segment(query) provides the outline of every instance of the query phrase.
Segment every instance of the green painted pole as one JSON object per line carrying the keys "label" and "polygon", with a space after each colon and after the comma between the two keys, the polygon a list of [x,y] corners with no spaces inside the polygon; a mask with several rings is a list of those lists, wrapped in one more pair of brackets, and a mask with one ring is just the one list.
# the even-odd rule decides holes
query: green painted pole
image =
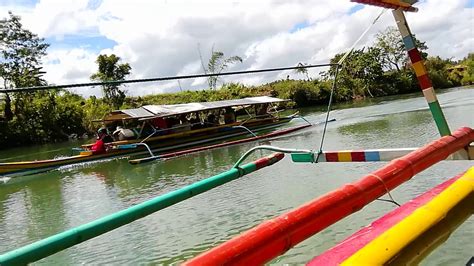
{"label": "green painted pole", "polygon": [[439,132],[441,136],[446,136],[451,134],[448,124],[438,101],[431,81],[424,65],[424,61],[420,53],[416,47],[414,39],[409,28],[403,12],[400,8],[392,11],[395,20],[402,37],[404,45],[407,51],[414,70],[425,98],[428,103],[429,107]]}
{"label": "green painted pole", "polygon": [[262,168],[273,164],[281,160],[285,155],[281,153],[276,153],[244,165],[238,168],[233,168],[227,171],[209,178],[200,181],[142,203],[82,225],[33,243],[15,250],[0,255],[0,265],[21,265],[33,262],[41,259],[65,249],[110,231],[165,208],[219,186]]}

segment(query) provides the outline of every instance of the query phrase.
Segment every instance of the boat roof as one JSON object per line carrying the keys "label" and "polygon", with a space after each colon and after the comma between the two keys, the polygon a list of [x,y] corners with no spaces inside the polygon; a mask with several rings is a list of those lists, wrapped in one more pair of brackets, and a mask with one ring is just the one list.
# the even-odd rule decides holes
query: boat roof
{"label": "boat roof", "polygon": [[103,120],[99,121],[109,121],[139,119],[149,119],[159,117],[164,117],[173,116],[195,112],[239,106],[243,106],[273,103],[289,101],[269,96],[259,96],[257,97],[249,97],[240,99],[206,102],[198,102],[181,104],[167,105],[146,105],[138,108],[119,110],[113,111],[105,116]]}

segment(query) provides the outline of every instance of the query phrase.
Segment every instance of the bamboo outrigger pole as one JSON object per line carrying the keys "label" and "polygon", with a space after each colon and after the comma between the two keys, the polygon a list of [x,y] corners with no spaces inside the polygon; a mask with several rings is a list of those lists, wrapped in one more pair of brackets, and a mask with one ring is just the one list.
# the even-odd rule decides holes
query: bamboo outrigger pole
{"label": "bamboo outrigger pole", "polygon": [[252,265],[263,264],[280,255],[297,244],[343,218],[358,211],[371,202],[410,179],[418,173],[435,164],[474,141],[474,130],[466,127],[459,129],[449,136],[445,136],[380,168],[359,180],[328,193],[297,208],[265,222],[202,254],[184,263],[183,265]]}
{"label": "bamboo outrigger pole", "polygon": [[281,160],[285,155],[281,153],[276,153],[241,166],[197,182],[166,194],[158,196],[152,199],[120,211],[79,226],[11,251],[0,255],[0,265],[21,265],[30,263],[41,259],[65,249],[108,232],[158,211],[195,196],[260,169],[271,165]]}

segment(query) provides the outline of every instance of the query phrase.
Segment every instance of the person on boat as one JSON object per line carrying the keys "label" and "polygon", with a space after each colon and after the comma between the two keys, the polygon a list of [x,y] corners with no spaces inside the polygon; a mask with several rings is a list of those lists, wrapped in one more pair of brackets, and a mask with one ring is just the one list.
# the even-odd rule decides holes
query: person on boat
{"label": "person on boat", "polygon": [[191,119],[190,117],[189,121],[191,125],[191,129],[199,129],[203,127],[202,123],[199,116],[199,113],[196,112],[191,114]]}
{"label": "person on boat", "polygon": [[130,129],[122,128],[121,126],[117,126],[116,130],[113,132],[113,136],[118,140],[122,140],[133,139],[137,137],[135,132],[134,131]]}
{"label": "person on boat", "polygon": [[235,122],[236,120],[235,111],[230,107],[229,107],[225,109],[224,119],[224,123],[226,124],[230,124]]}
{"label": "person on boat", "polygon": [[90,150],[91,150],[93,154],[101,154],[106,152],[107,151],[107,147],[106,143],[108,143],[113,142],[113,138],[109,135],[106,128],[101,128],[98,130],[98,134],[97,141],[92,145]]}
{"label": "person on boat", "polygon": [[174,131],[175,132],[182,132],[191,130],[191,124],[187,118],[185,114],[181,114],[179,118],[179,124],[176,125]]}
{"label": "person on boat", "polygon": [[256,116],[259,117],[263,118],[269,116],[268,109],[269,105],[267,104],[260,104],[255,106]]}
{"label": "person on boat", "polygon": [[212,112],[210,112],[207,116],[205,123],[206,121],[206,127],[212,127],[218,125],[218,122],[216,122],[217,118],[216,120],[216,115]]}
{"label": "person on boat", "polygon": [[168,130],[166,130],[168,127],[167,123],[164,118],[160,117],[158,117],[151,120],[151,123],[158,131],[157,135],[163,135],[168,133]]}

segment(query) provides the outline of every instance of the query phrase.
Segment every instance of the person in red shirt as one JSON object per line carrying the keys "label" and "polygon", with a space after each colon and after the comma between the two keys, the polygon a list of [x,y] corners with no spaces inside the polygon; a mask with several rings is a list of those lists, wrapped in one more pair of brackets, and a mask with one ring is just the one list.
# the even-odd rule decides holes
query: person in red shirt
{"label": "person in red shirt", "polygon": [[113,141],[112,137],[111,136],[107,134],[107,130],[106,128],[102,128],[98,130],[98,135],[96,143],[93,146],[92,144],[91,150],[93,153],[94,154],[101,154],[106,152],[107,150],[107,148],[105,144]]}

